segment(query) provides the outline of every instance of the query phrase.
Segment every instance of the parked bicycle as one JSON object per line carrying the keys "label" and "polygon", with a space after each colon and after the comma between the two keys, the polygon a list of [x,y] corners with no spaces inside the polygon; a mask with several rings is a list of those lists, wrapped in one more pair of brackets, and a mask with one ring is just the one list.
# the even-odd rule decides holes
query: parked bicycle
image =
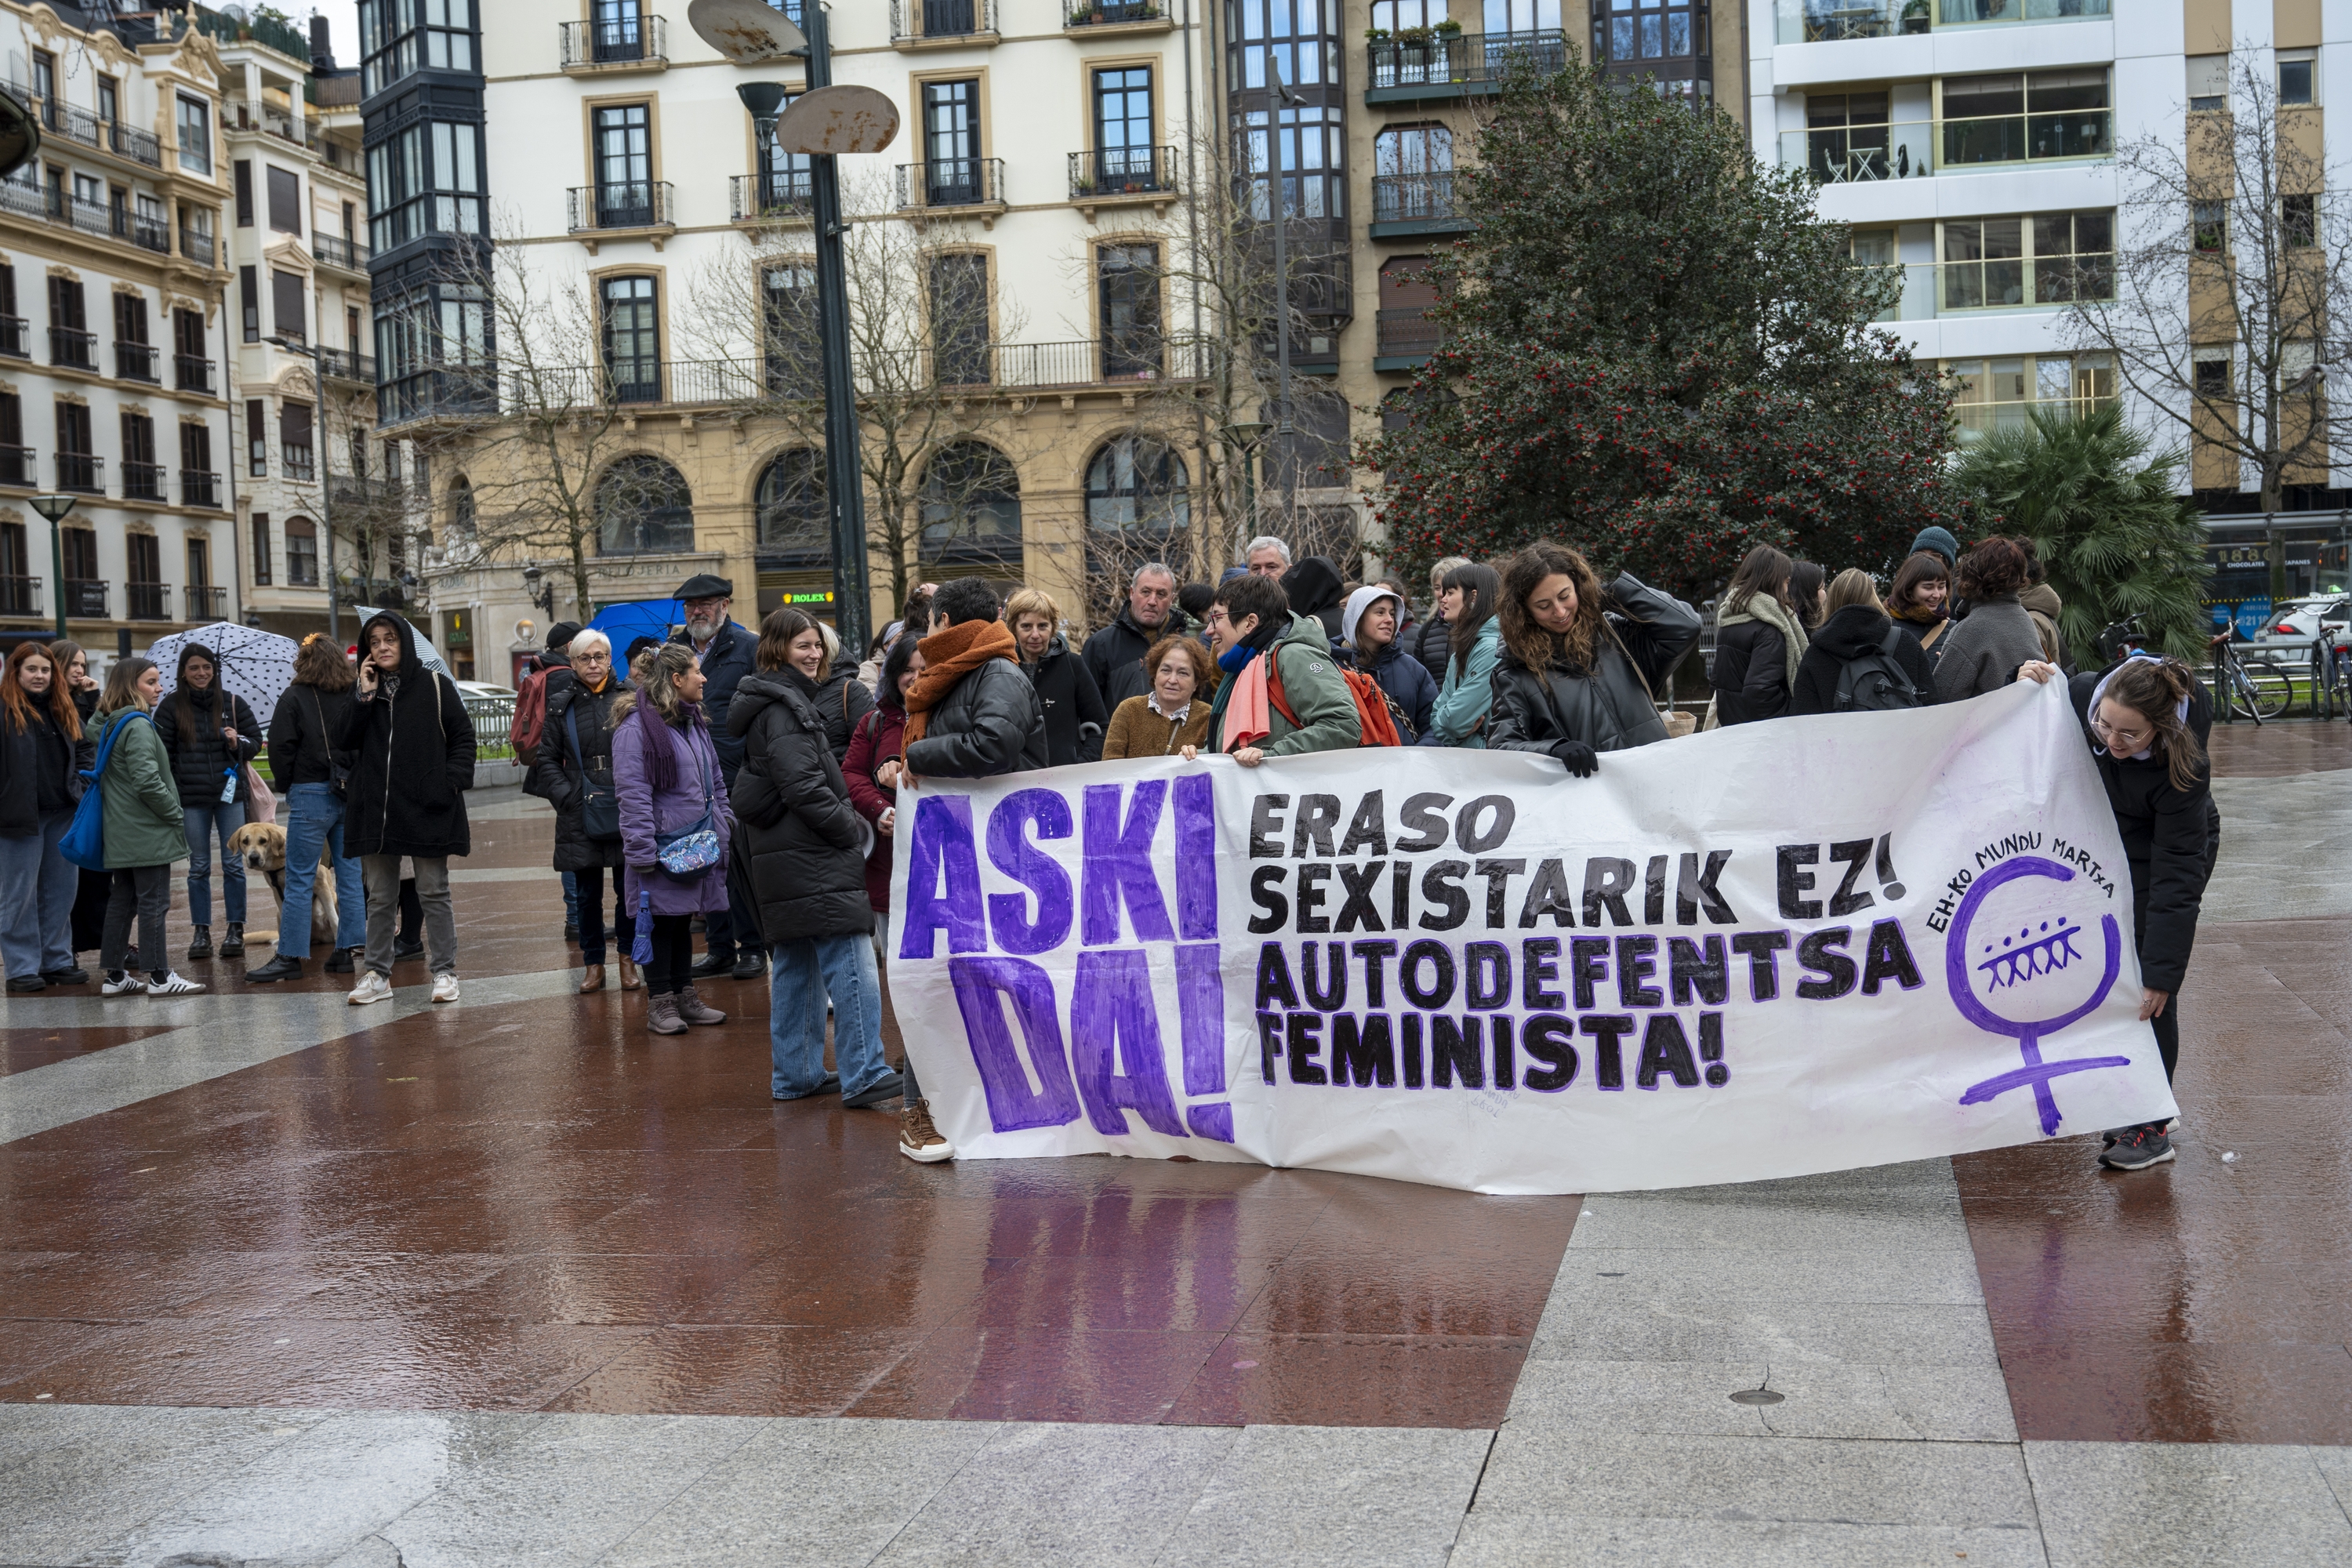
{"label": "parked bicycle", "polygon": [[2294,697],[2294,680],[2275,660],[2264,656],[2249,661],[2238,655],[2231,632],[2222,631],[2210,639],[2214,667],[2214,688],[2221,719],[2233,720],[2241,707],[2258,725],[2283,713]]}

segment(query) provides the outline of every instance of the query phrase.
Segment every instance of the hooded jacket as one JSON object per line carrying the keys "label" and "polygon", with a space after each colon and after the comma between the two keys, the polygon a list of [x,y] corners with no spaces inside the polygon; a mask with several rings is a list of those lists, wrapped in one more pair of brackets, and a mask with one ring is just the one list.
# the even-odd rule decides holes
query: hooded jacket
{"label": "hooded jacket", "polygon": [[1462,667],[1458,668],[1449,654],[1436,698],[1432,706],[1430,726],[1420,735],[1419,744],[1484,750],[1490,742],[1487,725],[1494,692],[1492,679],[1501,654],[1501,630],[1498,620],[1490,616],[1479,628]]}
{"label": "hooded jacket", "polygon": [[[1255,744],[1267,756],[1290,755],[1353,748],[1361,744],[1361,723],[1353,698],[1318,618],[1295,612],[1262,657],[1275,660],[1268,680],[1278,673],[1285,700],[1296,720],[1296,724],[1269,700],[1267,735]],[[1223,741],[1223,719],[1218,721],[1219,751],[1234,749]]]}
{"label": "hooded jacket", "polygon": [[[613,784],[612,709],[622,694],[631,689],[616,670],[607,676],[604,689],[593,692],[571,671],[560,685],[551,681],[541,735],[526,788],[550,801],[557,812],[552,868],[561,872],[624,866],[623,845],[618,838],[601,841],[588,837],[583,808],[586,792],[583,763],[605,784]],[[571,730],[576,725],[579,754],[575,757]]]}
{"label": "hooded jacket", "polygon": [[108,870],[170,864],[187,858],[189,851],[184,819],[167,754],[148,715],[132,708],[108,714],[96,737],[102,747],[107,731],[123,726],[98,784],[101,791],[104,859]]}
{"label": "hooded jacket", "polygon": [[2073,671],[2058,626],[2063,611],[2063,600],[2045,582],[2028,587],[2019,595],[2019,604],[2033,620],[2042,648],[2044,660]]}
{"label": "hooded jacket", "polygon": [[[1879,652],[1893,623],[1886,615],[1862,603],[1844,606],[1830,615],[1815,632],[1800,665],[1788,711],[1798,715],[1837,712],[1836,697],[1845,665],[1849,660]],[[1933,664],[1914,637],[1897,637],[1891,657],[1917,691],[1922,707],[1937,701]]]}
{"label": "hooded jacket", "polygon": [[1140,663],[1150,648],[1165,637],[1181,635],[1187,620],[1171,605],[1167,619],[1157,628],[1146,628],[1134,620],[1131,606],[1123,607],[1112,621],[1087,637],[1080,658],[1106,711],[1114,711],[1126,699],[1146,693],[1150,681]]}
{"label": "hooded jacket", "polygon": [[821,689],[796,669],[755,672],[739,683],[728,720],[746,756],[732,797],[739,832],[744,834],[761,932],[772,948],[794,941],[870,933],[875,910],[866,886],[863,826],[815,703]]}
{"label": "hooded jacket", "polygon": [[[173,778],[184,807],[206,807],[221,804],[226,773],[236,769],[235,800],[243,804],[251,798],[243,769],[261,750],[262,731],[248,705],[222,685],[217,660],[205,649],[193,644],[184,647],[175,674],[176,689],[161,699],[153,713],[157,732],[172,763]],[[215,663],[213,684],[198,691],[186,685],[186,665],[197,657]],[[236,730],[239,739],[233,747],[219,732],[225,724]]]}
{"label": "hooded jacket", "polygon": [[1035,665],[1024,665],[1042,703],[1050,765],[1060,766],[1099,761],[1109,714],[1100,692],[1080,657],[1072,654],[1061,634],[1055,634]]}
{"label": "hooded jacket", "polygon": [[1321,556],[1307,556],[1298,561],[1281,576],[1280,583],[1294,615],[1314,616],[1325,633],[1327,647],[1336,647],[1346,639],[1347,630],[1341,620],[1343,579],[1334,564]]}
{"label": "hooded jacket", "polygon": [[356,687],[335,741],[355,754],[345,817],[345,849],[351,855],[466,856],[470,853],[470,837],[463,794],[472,786],[477,744],[475,731],[454,683],[424,667],[416,652],[414,630],[403,617],[386,610],[371,617],[361,629],[357,645],[364,651],[373,626],[389,624],[401,640],[401,660],[396,674],[382,678],[373,697],[362,699]]}
{"label": "hooded jacket", "polygon": [[[730,775],[742,764],[742,746],[727,723],[731,700],[739,682],[754,670],[757,637],[730,619],[722,623],[698,658],[707,683],[699,704],[725,773]],[[694,647],[690,635],[682,629],[668,640]]]}
{"label": "hooded jacket", "polygon": [[[2218,851],[2220,816],[2210,792],[2210,763],[2190,791],[2173,788],[2167,758],[2158,751],[2143,761],[2110,755],[2088,723],[2094,697],[2108,672],[2074,675],[2068,683],[2068,695],[2082,725],[2116,817],[2132,882],[2134,930],[2145,987],[2174,993],[2180,988],[2192,949],[2204,889]],[[2210,706],[2201,683],[2192,689],[2185,723],[2202,747],[2210,737]]]}
{"label": "hooded jacket", "polygon": [[1039,769],[1051,765],[1041,699],[1023,668],[1011,658],[992,658],[962,676],[929,710],[923,737],[906,747],[905,763],[919,778],[974,778]]}
{"label": "hooded jacket", "polygon": [[[1340,650],[1345,668],[1370,675],[1410,722],[1412,733],[1402,738],[1405,744],[1413,744],[1429,727],[1439,684],[1406,649],[1406,638],[1401,625],[1404,607],[1393,590],[1370,584],[1349,595],[1342,615],[1347,644]],[[1399,633],[1367,658],[1355,635],[1361,617],[1375,603],[1383,598],[1398,603]]]}
{"label": "hooded jacket", "polygon": [[1580,742],[1601,752],[1626,749],[1666,739],[1666,727],[1652,700],[1652,693],[1667,689],[1667,677],[1700,635],[1700,616],[1691,606],[1622,573],[1604,589],[1604,614],[1616,637],[1599,637],[1591,671],[1570,670],[1556,663],[1542,671],[1530,669],[1506,648],[1493,679],[1494,704],[1487,744],[1496,749],[1546,752],[1563,739]]}

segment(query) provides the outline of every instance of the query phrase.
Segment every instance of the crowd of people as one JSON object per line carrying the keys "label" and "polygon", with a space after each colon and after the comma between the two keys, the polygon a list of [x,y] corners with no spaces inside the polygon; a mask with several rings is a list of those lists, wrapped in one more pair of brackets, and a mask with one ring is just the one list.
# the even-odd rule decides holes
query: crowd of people
{"label": "crowd of people", "polygon": [[[1992,536],[1963,553],[1948,531],[1927,529],[1887,581],[1751,549],[1719,598],[1704,715],[1676,701],[1675,676],[1703,635],[1700,611],[1622,571],[1605,582],[1577,549],[1540,540],[1497,562],[1437,561],[1423,620],[1398,579],[1349,584],[1331,562],[1261,536],[1218,584],[1186,583],[1158,563],[1134,572],[1119,611],[1074,651],[1052,596],[971,577],[921,586],[857,663],[826,626],[787,605],[750,632],[732,620],[732,584],[700,574],[680,586],[684,626],[667,643],[642,637],[619,658],[604,633],[563,622],[551,629],[536,692],[525,788],[555,807],[553,859],[582,961],[580,993],[646,991],[645,1028],[664,1037],[726,1021],[697,982],[769,978],[772,1099],[838,1094],[848,1108],[898,1108],[901,1152],[925,1163],[950,1158],[909,1062],[890,1066],[881,1036],[892,840],[902,787],[1123,758],[1219,754],[1253,769],[1270,758],[1377,744],[1434,745],[1541,753],[1587,779],[1615,752],[1706,728],[1966,700],[2019,680],[2065,679],[2127,846],[2147,1006],[2168,1074],[2178,1057],[2178,991],[2220,834],[2202,745],[2210,721],[2200,682],[2179,661],[2143,657],[2074,675],[2056,630],[2060,605],[2028,541]],[[226,846],[243,822],[264,734],[200,646],[184,649],[170,697],[150,660],[121,659],[98,692],[79,647],[21,644],[0,686],[0,948],[12,994],[89,983],[76,952],[98,948],[104,994],[200,991],[171,967],[163,943],[173,866],[185,858],[194,959],[244,951],[245,869]],[[357,973],[353,1005],[387,999],[394,962],[423,953],[436,1003],[459,999],[447,860],[466,854],[476,736],[453,682],[422,666],[408,624],[386,612],[362,626],[356,668],[324,637],[309,638],[267,731],[268,758],[288,816],[283,920],[273,957],[245,978],[264,984],[304,973],[314,879],[331,874],[339,894],[329,973]],[[91,770],[104,801],[105,869],[77,872],[60,848]],[[2129,1170],[2172,1157],[2163,1123],[2112,1131],[2102,1160]],[[212,941],[211,854],[222,850],[224,937]]]}

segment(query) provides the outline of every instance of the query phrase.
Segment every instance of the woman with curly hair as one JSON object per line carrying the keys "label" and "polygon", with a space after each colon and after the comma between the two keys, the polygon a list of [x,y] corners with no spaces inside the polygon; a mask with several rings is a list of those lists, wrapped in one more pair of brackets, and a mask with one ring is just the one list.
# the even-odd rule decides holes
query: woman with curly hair
{"label": "woman with curly hair", "polygon": [[1937,666],[1937,700],[1946,702],[1964,700],[2011,684],[2024,663],[2042,661],[2044,650],[2039,630],[2019,598],[2028,581],[2029,555],[2016,541],[1997,535],[1982,542],[1960,561],[1957,569],[1958,591],[1969,600],[1967,616],[1954,623],[1940,642]]}
{"label": "woman with curly hair", "polygon": [[1512,557],[1503,576],[1499,600],[1502,653],[1494,679],[1490,748],[1549,754],[1580,778],[1596,771],[1598,752],[1631,748],[1666,738],[1667,730],[1654,696],[1698,637],[1701,618],[1692,607],[1621,572],[1605,588],[1581,552],[1547,540],[1529,545]]}

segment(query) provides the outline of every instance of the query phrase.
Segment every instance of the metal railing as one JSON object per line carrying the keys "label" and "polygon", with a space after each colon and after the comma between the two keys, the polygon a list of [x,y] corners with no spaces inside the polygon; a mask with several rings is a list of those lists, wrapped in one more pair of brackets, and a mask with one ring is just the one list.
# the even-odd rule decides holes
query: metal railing
{"label": "metal railing", "polygon": [[1417,174],[1375,174],[1372,179],[1373,223],[1451,219],[1456,216],[1453,171]]}
{"label": "metal railing", "polygon": [[180,390],[209,395],[215,392],[214,379],[215,362],[204,357],[176,353],[173,356],[175,387]]}
{"label": "metal railing", "polygon": [[25,316],[0,316],[0,355],[17,358],[30,358],[28,321]]}
{"label": "metal railing", "polygon": [[121,465],[125,500],[167,500],[165,487],[167,469],[163,465],[126,459]]}
{"label": "metal railing", "polygon": [[31,616],[44,613],[37,598],[43,579],[36,576],[0,576],[0,616]]}
{"label": "metal railing", "polygon": [[212,235],[184,224],[181,227],[181,253],[186,258],[209,266],[214,263],[215,257],[215,243]]}
{"label": "metal railing", "polygon": [[673,225],[674,200],[670,183],[664,181],[639,181],[570,188],[570,232],[577,233],[608,229],[648,228]]}
{"label": "metal railing", "polygon": [[1558,29],[1496,34],[1434,33],[1425,39],[1381,38],[1369,42],[1369,89],[1374,90],[1420,87],[1439,88],[1500,82],[1516,70],[1528,69],[1543,75],[1564,69],[1568,56],[1566,33]]}
{"label": "metal railing", "polygon": [[1120,148],[1073,153],[1068,155],[1070,195],[1073,201],[1129,195],[1166,195],[1176,191],[1176,148],[1168,146]]}
{"label": "metal railing", "polygon": [[52,325],[49,329],[51,364],[96,371],[95,354],[96,337],[93,332]]}
{"label": "metal railing", "polygon": [[511,755],[511,731],[515,698],[483,696],[467,696],[462,700],[474,731],[478,754],[492,752]]}
{"label": "metal railing", "polygon": [[313,147],[319,140],[320,125],[316,119],[305,116],[290,116],[265,106],[260,113],[261,128],[264,132],[306,148]]}
{"label": "metal railing", "polygon": [[126,582],[126,618],[133,620],[148,620],[167,621],[171,619],[171,587],[165,583]]}
{"label": "metal railing", "polygon": [[1376,311],[1376,353],[1381,356],[1428,356],[1443,345],[1444,335],[1443,325],[1427,318],[1423,308],[1385,309]]}
{"label": "metal railing", "polygon": [[495,366],[437,365],[379,384],[377,397],[379,428],[394,426],[425,418],[478,418],[498,413],[499,379]]}
{"label": "metal railing", "polygon": [[1935,5],[1928,0],[1777,0],[1777,33],[1778,43],[1840,41],[1924,34],[1935,28],[2007,23],[2100,19],[2110,16],[2111,0],[1942,0]]}
{"label": "metal railing", "polygon": [[2115,155],[2112,110],[2100,109],[1927,121],[1895,122],[1781,132],[1779,150],[1782,167],[1807,169],[1816,183],[1858,183],[1925,176],[1968,167],[2046,161],[2108,159]]}
{"label": "metal railing", "polygon": [[890,32],[894,42],[919,39],[994,34],[996,26],[994,0],[890,0]]}
{"label": "metal railing", "polygon": [[66,579],[63,584],[66,613],[70,616],[87,618],[109,618],[108,600],[110,584],[105,581]]}
{"label": "metal railing", "polygon": [[61,452],[55,454],[57,483],[59,489],[104,494],[104,458],[92,454]]}
{"label": "metal railing", "polygon": [[191,584],[184,587],[184,620],[189,623],[202,625],[226,619],[227,591],[226,585],[205,585]]}
{"label": "metal railing", "polygon": [[162,168],[162,143],[153,134],[114,121],[102,121],[93,114],[50,100],[38,105],[42,128],[50,134],[91,148],[106,151],[152,168]]}
{"label": "metal railing", "polygon": [[1064,28],[1166,20],[1169,15],[1159,0],[1063,0]]}
{"label": "metal railing", "polygon": [[646,15],[640,6],[633,15],[614,18],[562,23],[561,62],[562,68],[635,64],[667,64],[666,22],[662,16]]}
{"label": "metal railing", "polygon": [[154,345],[117,340],[114,344],[117,378],[156,384],[160,381],[158,369],[159,354]]}
{"label": "metal railing", "polygon": [[314,256],[320,263],[352,272],[365,273],[372,258],[372,250],[365,243],[331,233],[320,232],[313,234],[311,248]]}
{"label": "metal railing", "polygon": [[220,505],[220,477],[218,471],[182,468],[180,472],[183,506],[217,509]]}
{"label": "metal railing", "polygon": [[897,205],[902,210],[1003,205],[1003,161],[1000,158],[951,158],[897,166]]}
{"label": "metal railing", "polygon": [[27,445],[0,445],[0,484],[29,487],[38,483],[36,452]]}
{"label": "metal railing", "polygon": [[813,214],[813,178],[807,171],[778,170],[757,175],[735,175],[730,177],[730,221],[740,222],[766,219],[809,219]]}
{"label": "metal railing", "polygon": [[373,386],[376,379],[376,363],[373,356],[346,350],[321,348],[317,352],[320,373],[327,377]]}

